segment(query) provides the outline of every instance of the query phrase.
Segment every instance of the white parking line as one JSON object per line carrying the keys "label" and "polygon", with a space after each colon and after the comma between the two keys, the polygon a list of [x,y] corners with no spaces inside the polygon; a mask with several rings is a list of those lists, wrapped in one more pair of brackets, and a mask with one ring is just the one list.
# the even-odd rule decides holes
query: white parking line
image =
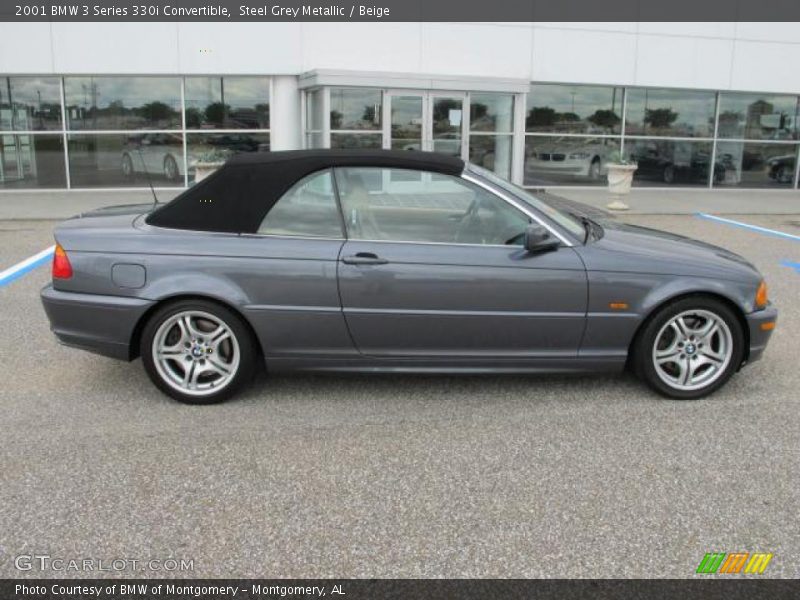
{"label": "white parking line", "polygon": [[55,246],[52,246],[8,268],[0,273],[0,286],[3,286],[23,276],[29,272],[46,263],[52,256],[54,252]]}

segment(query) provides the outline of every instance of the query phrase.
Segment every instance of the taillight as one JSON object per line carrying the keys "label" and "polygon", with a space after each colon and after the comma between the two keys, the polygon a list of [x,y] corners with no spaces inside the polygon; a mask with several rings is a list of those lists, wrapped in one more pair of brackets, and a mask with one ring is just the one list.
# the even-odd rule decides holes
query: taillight
{"label": "taillight", "polygon": [[60,279],[68,279],[72,277],[73,271],[67,255],[65,251],[59,243],[55,247],[52,268],[52,277]]}

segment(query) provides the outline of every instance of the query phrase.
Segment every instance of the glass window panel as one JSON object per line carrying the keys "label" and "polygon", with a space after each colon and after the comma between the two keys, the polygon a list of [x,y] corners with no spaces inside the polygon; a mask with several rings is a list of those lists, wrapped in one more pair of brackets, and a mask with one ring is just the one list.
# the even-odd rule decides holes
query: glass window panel
{"label": "glass window panel", "polygon": [[471,135],[469,141],[469,161],[496,173],[506,179],[510,179],[511,169],[511,135]]}
{"label": "glass window panel", "polygon": [[713,137],[716,98],[714,92],[698,91],[651,89],[628,89],[627,94],[626,125],[626,135],[646,135],[692,137]]}
{"label": "glass window panel", "polygon": [[323,94],[323,90],[315,90],[306,93],[306,128],[310,131],[321,131],[323,128],[323,121],[324,117],[322,104]]}
{"label": "glass window panel", "polygon": [[62,135],[22,135],[0,134],[0,188],[7,189],[34,188],[53,188],[66,187],[65,167]]}
{"label": "glass window panel", "polygon": [[787,188],[793,185],[798,147],[793,144],[775,144],[728,142],[718,142],[715,178],[715,185],[726,185],[746,187]]}
{"label": "glass window panel", "polygon": [[749,94],[721,93],[718,133],[719,138],[736,138],[762,140],[783,140],[798,139],[798,97],[763,94]]}
{"label": "glass window panel", "polygon": [[462,142],[462,134],[464,99],[460,97],[434,96],[432,104],[432,121],[433,151],[453,156],[461,156]]}
{"label": "glass window panel", "polygon": [[180,79],[172,77],[66,77],[65,84],[66,110],[69,130],[181,129],[180,107]]}
{"label": "glass window panel", "polygon": [[397,150],[422,150],[423,100],[422,96],[415,95],[407,96],[391,96],[391,148]]}
{"label": "glass window panel", "polygon": [[619,151],[620,140],[616,138],[600,138],[557,136],[527,136],[525,146],[524,185],[531,186],[539,186],[563,184],[568,185],[605,185],[606,163],[612,152]]}
{"label": "glass window panel", "polygon": [[155,186],[184,186],[183,140],[181,135],[170,133],[148,133],[142,134],[74,134],[69,136],[69,166],[72,187],[147,187],[149,178]]}
{"label": "glass window panel", "polygon": [[357,130],[381,130],[382,107],[381,90],[330,88],[330,129]]}
{"label": "glass window panel", "polygon": [[185,82],[186,123],[187,129],[268,129],[270,114],[269,78],[249,77],[186,77]]}
{"label": "glass window panel", "polygon": [[470,131],[512,132],[513,104],[513,96],[504,94],[471,93],[470,98]]}
{"label": "glass window panel", "polygon": [[335,176],[349,238],[357,239],[448,243],[503,244],[524,232],[529,220],[527,216],[495,195],[452,176],[439,176],[418,171],[368,168],[344,168],[336,170]]}
{"label": "glass window panel", "polygon": [[338,148],[343,149],[350,148],[354,149],[371,148],[382,148],[382,134],[360,134],[338,133],[331,133],[331,148]]}
{"label": "glass window panel", "polygon": [[[679,140],[649,139],[625,139],[625,153],[637,163],[638,167],[634,175],[634,186],[667,186],[671,185],[692,186],[708,186],[709,170],[712,147],[712,142],[695,142]],[[721,163],[716,172],[721,175],[725,167]]]}
{"label": "glass window panel", "polygon": [[187,133],[187,160],[189,167],[189,181],[193,183],[195,174],[195,163],[200,162],[210,163],[223,162],[235,154],[246,152],[268,152],[270,148],[270,133]]}
{"label": "glass window panel", "polygon": [[324,148],[324,144],[323,135],[321,132],[315,132],[311,133],[306,133],[306,148],[311,149]]}
{"label": "glass window panel", "polygon": [[595,134],[620,133],[623,95],[622,88],[612,87],[539,84],[535,84],[530,87],[527,99],[526,122],[526,131],[533,132],[584,133]]}
{"label": "glass window panel", "polygon": [[342,238],[341,219],[337,204],[330,170],[310,174],[302,179],[280,198],[267,215],[257,231],[262,234],[273,235]]}
{"label": "glass window panel", "polygon": [[59,79],[54,77],[2,77],[0,81],[0,130],[34,131],[47,130],[56,130],[61,128],[61,104]]}

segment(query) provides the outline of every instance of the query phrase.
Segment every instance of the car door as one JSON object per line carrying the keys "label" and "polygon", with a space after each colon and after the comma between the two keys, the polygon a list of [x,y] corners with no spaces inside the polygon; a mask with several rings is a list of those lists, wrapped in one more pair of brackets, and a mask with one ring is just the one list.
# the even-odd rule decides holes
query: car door
{"label": "car door", "polygon": [[249,301],[244,310],[260,338],[269,358],[336,357],[357,355],[342,314],[337,283],[337,261],[344,239],[341,218],[336,199],[330,169],[309,174],[296,182],[269,211],[255,234],[240,235],[238,253],[254,259],[237,261],[236,270],[227,272],[244,291]]}
{"label": "car door", "polygon": [[378,357],[479,358],[576,357],[585,322],[587,287],[584,265],[571,247],[563,246],[547,253],[532,254],[523,249],[521,235],[531,217],[501,197],[461,178],[406,170],[371,168],[336,168],[335,177],[348,235],[338,262],[339,289],[347,326],[360,353]]}

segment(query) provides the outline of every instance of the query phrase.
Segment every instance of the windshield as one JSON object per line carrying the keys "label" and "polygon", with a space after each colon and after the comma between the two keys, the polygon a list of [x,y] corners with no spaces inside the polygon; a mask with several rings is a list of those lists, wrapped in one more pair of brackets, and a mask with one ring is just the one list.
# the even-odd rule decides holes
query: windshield
{"label": "windshield", "polygon": [[493,172],[468,162],[467,170],[472,173],[478,175],[492,184],[531,206],[565,229],[579,239],[583,239],[586,229],[579,219],[554,207],[533,195],[526,190],[500,177]]}

